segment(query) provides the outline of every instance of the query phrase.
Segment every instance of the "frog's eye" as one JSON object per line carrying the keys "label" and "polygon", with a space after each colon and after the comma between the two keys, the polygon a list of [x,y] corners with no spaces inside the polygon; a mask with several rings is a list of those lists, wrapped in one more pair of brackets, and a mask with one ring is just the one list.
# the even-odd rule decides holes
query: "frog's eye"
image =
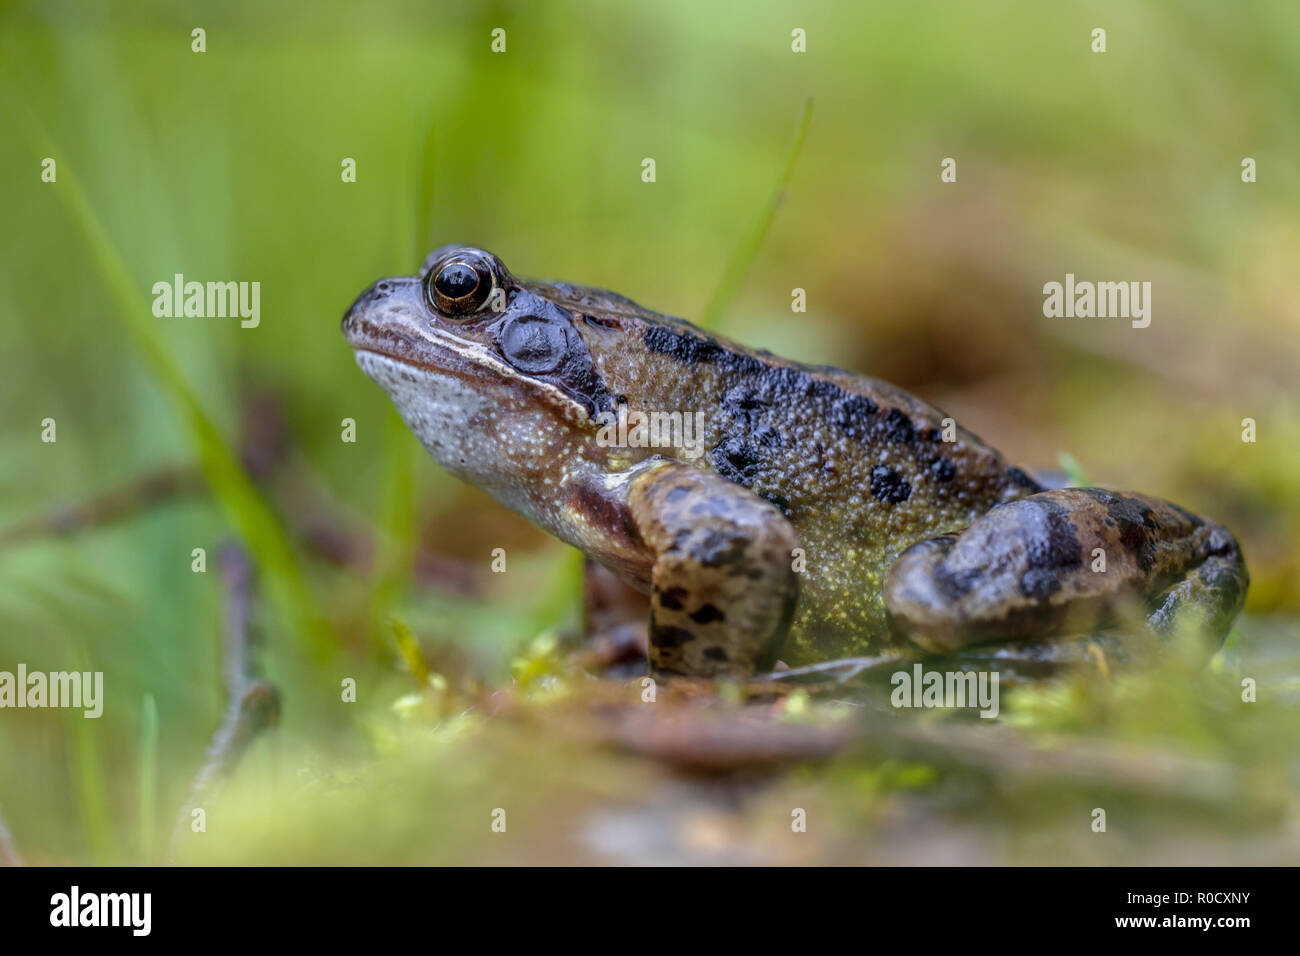
{"label": "frog's eye", "polygon": [[489,299],[494,289],[494,274],[487,263],[463,258],[451,258],[430,270],[427,288],[427,295],[431,305],[439,312],[451,316],[467,316],[480,310]]}

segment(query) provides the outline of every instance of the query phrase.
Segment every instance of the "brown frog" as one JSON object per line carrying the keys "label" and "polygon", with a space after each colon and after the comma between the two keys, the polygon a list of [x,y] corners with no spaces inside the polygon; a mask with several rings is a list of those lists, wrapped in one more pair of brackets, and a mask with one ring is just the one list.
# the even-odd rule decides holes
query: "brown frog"
{"label": "brown frog", "polygon": [[848,371],[793,362],[725,340],[600,288],[516,279],[495,255],[469,246],[446,246],[429,255],[417,276],[381,279],[359,296],[342,321],[362,370],[385,390],[410,428],[439,463],[581,551],[649,597],[649,661],[653,673],[747,677],[779,661],[795,666],[834,658],[917,648],[926,653],[1051,663],[1102,647],[1120,656],[1168,637],[1182,611],[1194,611],[1212,647],[1221,643],[1243,602],[1249,579],[1237,542],[1226,529],[1164,500],[1092,488],[1046,488],[942,412],[893,385]]}

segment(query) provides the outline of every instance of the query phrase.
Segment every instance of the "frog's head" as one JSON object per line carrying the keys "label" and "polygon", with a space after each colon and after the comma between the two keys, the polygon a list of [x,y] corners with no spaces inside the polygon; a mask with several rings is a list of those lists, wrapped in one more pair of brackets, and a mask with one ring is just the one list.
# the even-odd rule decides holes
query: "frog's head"
{"label": "frog's head", "polygon": [[547,296],[550,286],[517,280],[494,254],[468,246],[445,246],[428,255],[418,276],[381,279],[359,296],[342,320],[342,330],[364,372],[387,392],[401,415],[433,455],[450,471],[506,497],[523,474],[553,468],[591,445],[592,417],[614,405],[593,366],[592,356],[574,324],[581,318],[563,306],[563,296]]}

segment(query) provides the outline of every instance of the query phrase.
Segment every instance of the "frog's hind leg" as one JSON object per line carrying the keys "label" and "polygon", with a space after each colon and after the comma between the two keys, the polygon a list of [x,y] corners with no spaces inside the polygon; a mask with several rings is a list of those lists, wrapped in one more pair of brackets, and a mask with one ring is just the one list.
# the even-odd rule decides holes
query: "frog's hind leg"
{"label": "frog's hind leg", "polygon": [[1045,491],[992,509],[966,529],[919,542],[902,553],[892,567],[885,588],[885,603],[897,628],[925,651],[943,654],[984,642],[1029,642],[1097,633],[1136,616],[1144,619],[1147,637],[1167,638],[1184,612],[1197,612],[1202,629],[1217,648],[1243,604],[1249,577],[1236,540],[1226,529],[1170,503],[1143,495],[1077,488]]}

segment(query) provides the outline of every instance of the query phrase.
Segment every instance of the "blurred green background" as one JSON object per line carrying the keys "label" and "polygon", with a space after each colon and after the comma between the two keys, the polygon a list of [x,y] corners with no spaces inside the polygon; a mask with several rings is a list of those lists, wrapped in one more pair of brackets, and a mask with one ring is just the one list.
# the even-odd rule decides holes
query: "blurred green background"
{"label": "blurred green background", "polygon": [[[1089,733],[1169,741],[1237,763],[1267,804],[1245,819],[1220,807],[1188,823],[1221,855],[1295,852],[1295,624],[1300,607],[1300,311],[1294,294],[1300,249],[1300,8],[1279,2],[1011,2],[618,4],[520,3],[5,3],[0,6],[0,166],[7,226],[0,241],[0,534],[160,472],[204,463],[213,490],[173,496],[71,534],[34,533],[0,544],[0,668],[104,670],[108,705],[98,722],[54,710],[0,712],[0,811],[29,862],[156,861],[222,709],[220,545],[242,535],[262,570],[261,660],[284,700],[280,730],[251,748],[212,840],[189,858],[227,862],[646,861],[620,812],[657,787],[654,769],[514,736],[486,722],[476,701],[496,687],[527,691],[554,634],[577,621],[576,563],[568,550],[437,470],[356,366],[337,326],[352,298],[378,277],[413,273],[428,248],[461,241],[493,249],[515,273],[605,286],[668,313],[698,318],[777,184],[806,96],[815,112],[783,204],[719,329],[787,356],[865,371],[916,391],[1030,469],[1073,455],[1094,483],[1162,495],[1226,523],[1241,539],[1253,579],[1246,612],[1219,667],[1233,677],[1244,659],[1293,697],[1237,721],[1162,685],[1134,702],[1088,684],[1084,717],[1048,695],[1026,706]],[[983,819],[1008,791],[864,760],[779,780],[740,810],[714,810],[707,793],[671,797],[691,821],[679,859],[818,861],[851,839],[782,852],[748,822],[784,790],[814,789],[840,829],[875,848],[855,860],[1133,860],[1113,845],[1076,846],[1042,807],[1093,806],[1094,795],[1019,793],[1040,815]],[[1043,318],[1041,286],[1070,272],[1082,279],[1152,281],[1153,324]],[[261,327],[226,319],[154,319],[149,287],[179,272],[193,279],[261,282]],[[485,814],[510,792],[524,815],[598,815],[489,846]],[[423,692],[396,655],[389,615],[405,620],[450,688]],[[911,843],[894,824],[938,790],[946,825]],[[1166,725],[1135,718],[1172,693]],[[492,547],[513,555],[508,576],[487,572]],[[339,680],[357,678],[359,702],[339,707]],[[207,548],[208,573],[191,572],[192,548]],[[957,159],[957,183],[939,181],[942,158]],[[807,290],[807,314],[790,312],[792,288]],[[1108,52],[1090,52],[1092,28],[1106,28]],[[44,156],[57,159],[58,182],[40,181]],[[1242,419],[1257,420],[1258,443],[1240,441]],[[1258,183],[1241,182],[1245,156],[1258,161]],[[793,28],[807,30],[807,53],[791,52]],[[40,441],[44,418],[57,420],[57,443]],[[356,419],[357,442],[340,441],[342,419]],[[356,159],[357,182],[340,181],[343,158]],[[641,181],[642,158],[656,159],[657,182]],[[193,28],[206,29],[206,53],[191,52]],[[496,27],[506,29],[506,53],[489,49]]]}

